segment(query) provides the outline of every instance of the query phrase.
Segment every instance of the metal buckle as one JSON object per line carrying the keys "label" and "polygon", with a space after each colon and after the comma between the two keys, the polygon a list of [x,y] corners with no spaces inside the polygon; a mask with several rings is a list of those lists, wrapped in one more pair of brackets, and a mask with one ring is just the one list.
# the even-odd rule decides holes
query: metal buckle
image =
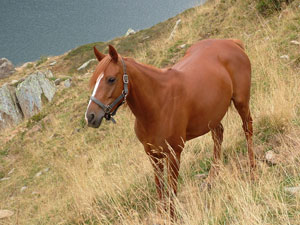
{"label": "metal buckle", "polygon": [[128,75],[126,74],[123,75],[123,80],[124,84],[128,84]]}
{"label": "metal buckle", "polygon": [[107,107],[106,105],[105,113],[109,113],[112,109],[110,105],[108,105]]}
{"label": "metal buckle", "polygon": [[123,99],[122,103],[124,104],[126,101],[127,95],[124,90],[122,91]]}

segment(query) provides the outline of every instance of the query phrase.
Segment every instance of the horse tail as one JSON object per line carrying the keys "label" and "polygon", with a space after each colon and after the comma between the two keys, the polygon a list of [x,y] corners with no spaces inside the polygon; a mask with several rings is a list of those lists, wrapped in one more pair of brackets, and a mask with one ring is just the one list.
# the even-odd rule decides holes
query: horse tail
{"label": "horse tail", "polygon": [[242,49],[245,50],[245,49],[244,45],[242,41],[237,39],[229,39],[232,41]]}

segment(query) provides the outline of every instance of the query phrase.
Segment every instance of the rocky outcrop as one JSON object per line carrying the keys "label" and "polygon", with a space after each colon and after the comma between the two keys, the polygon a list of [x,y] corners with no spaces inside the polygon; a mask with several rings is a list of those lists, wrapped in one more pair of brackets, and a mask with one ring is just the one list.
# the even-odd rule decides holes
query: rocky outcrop
{"label": "rocky outcrop", "polygon": [[125,36],[126,38],[128,36],[136,33],[136,31],[135,31],[131,28],[129,28],[126,33]]}
{"label": "rocky outcrop", "polygon": [[95,59],[91,59],[81,65],[78,69],[77,67],[77,71],[79,71],[85,69],[91,62],[96,61],[98,60]]}
{"label": "rocky outcrop", "polygon": [[267,164],[271,166],[274,165],[278,164],[280,160],[279,159],[279,155],[274,152],[275,151],[270,150],[265,153],[265,157]]}
{"label": "rocky outcrop", "polygon": [[72,80],[70,78],[64,81],[64,87],[67,88],[71,87],[72,83]]}
{"label": "rocky outcrop", "polygon": [[42,108],[44,103],[52,101],[56,91],[55,83],[46,78],[49,77],[53,77],[52,71],[48,70],[47,71],[41,72],[37,71],[37,72],[19,80],[12,81],[10,84],[6,84],[0,87],[0,130],[17,125],[19,123],[25,118],[29,118],[38,113]]}
{"label": "rocky outcrop", "polygon": [[10,86],[7,84],[0,88],[0,130],[9,127],[16,125],[22,121],[23,116],[21,111],[18,106],[17,100],[15,94],[15,88]]}
{"label": "rocky outcrop", "polygon": [[1,219],[12,216],[14,213],[13,211],[9,210],[0,210],[0,219]]}
{"label": "rocky outcrop", "polygon": [[49,66],[53,66],[56,65],[57,61],[54,61],[50,62]]}
{"label": "rocky outcrop", "polygon": [[300,193],[300,186],[297,186],[293,187],[285,187],[284,190],[289,193],[291,194],[295,194]]}
{"label": "rocky outcrop", "polygon": [[13,65],[9,60],[5,58],[1,58],[0,61],[0,79],[5,78],[11,75],[15,72],[15,69]]}
{"label": "rocky outcrop", "polygon": [[44,71],[43,72],[47,78],[53,78],[54,76],[51,70],[48,69]]}
{"label": "rocky outcrop", "polygon": [[172,40],[174,37],[178,28],[179,24],[181,23],[181,19],[178,19],[176,22],[174,27],[168,39],[168,40]]}
{"label": "rocky outcrop", "polygon": [[54,84],[46,78],[44,74],[40,72],[36,72],[35,74],[32,74],[27,77],[23,82],[18,85],[16,91],[16,95],[20,105],[22,111],[25,118],[29,118],[38,113],[42,108],[44,100],[51,101],[55,93],[56,89]]}

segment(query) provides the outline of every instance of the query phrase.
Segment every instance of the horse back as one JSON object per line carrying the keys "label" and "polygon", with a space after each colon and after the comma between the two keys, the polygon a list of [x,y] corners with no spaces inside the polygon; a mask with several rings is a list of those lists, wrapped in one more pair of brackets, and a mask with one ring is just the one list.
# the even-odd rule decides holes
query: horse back
{"label": "horse back", "polygon": [[180,73],[182,78],[181,83],[184,88],[187,97],[185,101],[188,118],[187,131],[187,135],[192,138],[203,134],[207,132],[221,121],[227,110],[233,97],[238,93],[243,92],[244,97],[249,99],[250,85],[250,77],[251,71],[250,62],[244,51],[244,46],[242,42],[238,40],[226,39],[228,40],[204,40],[197,43],[190,47],[184,57],[176,64],[172,68]]}
{"label": "horse back", "polygon": [[206,39],[208,40],[203,40],[196,43],[190,47],[187,51],[185,55],[179,62],[175,64],[172,68],[183,72],[191,70],[195,68],[207,67],[211,66],[212,67],[222,66],[225,67],[231,63],[240,63],[240,61],[244,64],[250,64],[247,56],[244,51],[244,46],[241,40],[233,39]]}

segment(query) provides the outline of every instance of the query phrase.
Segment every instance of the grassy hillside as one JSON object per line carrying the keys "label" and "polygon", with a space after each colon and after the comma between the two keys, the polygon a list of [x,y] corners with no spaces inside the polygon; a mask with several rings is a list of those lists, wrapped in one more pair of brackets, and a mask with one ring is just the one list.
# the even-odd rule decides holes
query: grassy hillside
{"label": "grassy hillside", "polygon": [[[284,188],[300,185],[300,47],[290,41],[300,41],[300,0],[295,0],[287,5],[283,3],[275,8],[270,4],[271,0],[214,0],[202,6],[191,9],[151,28],[139,32],[128,37],[122,37],[109,41],[125,56],[130,56],[139,61],[161,67],[172,65],[185,54],[186,48],[199,40],[210,38],[233,38],[242,40],[252,63],[253,72],[252,77],[251,106],[254,122],[254,142],[258,160],[257,182],[253,183],[249,181],[246,146],[240,119],[234,108],[230,109],[223,121],[225,131],[223,147],[223,166],[211,191],[201,190],[202,180],[196,175],[208,172],[212,158],[213,143],[209,134],[188,142],[183,154],[177,205],[179,224],[300,224],[300,193],[290,194]],[[84,117],[89,95],[87,84],[95,63],[80,73],[75,70],[83,63],[93,57],[92,47],[95,43],[100,49],[106,51],[107,43],[98,42],[79,47],[61,56],[55,57],[57,63],[53,68],[54,76],[59,77],[72,76],[73,87],[68,89],[61,88],[55,97],[54,101],[46,106],[41,113],[15,128],[2,133],[0,137],[0,179],[9,176],[9,180],[0,181],[0,209],[8,209],[14,211],[14,216],[0,220],[1,224],[169,224],[168,216],[157,214],[155,188],[151,165],[133,131],[134,118],[128,107],[122,107],[116,117],[117,125],[105,121],[99,129],[86,128]],[[48,67],[50,59],[42,59],[23,68],[10,79],[15,79],[34,70]],[[275,151],[276,165],[271,166],[264,162],[264,153],[270,150]],[[171,31],[179,17],[182,21],[173,39],[168,40]],[[288,59],[280,57],[288,54]],[[183,44],[187,45],[183,48],[179,47]]]}

